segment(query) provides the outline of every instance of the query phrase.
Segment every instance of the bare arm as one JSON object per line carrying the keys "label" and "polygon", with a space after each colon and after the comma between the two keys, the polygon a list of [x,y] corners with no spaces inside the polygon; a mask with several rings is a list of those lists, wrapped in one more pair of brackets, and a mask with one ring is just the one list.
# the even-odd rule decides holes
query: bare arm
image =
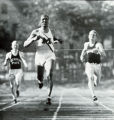
{"label": "bare arm", "polygon": [[28,38],[24,43],[24,47],[25,47],[29,46],[32,42],[38,39],[39,39],[39,37],[36,32],[36,30],[33,30],[29,37]]}
{"label": "bare arm", "polygon": [[7,61],[6,57],[3,64],[5,67],[7,64],[8,59]]}
{"label": "bare arm", "polygon": [[5,67],[7,64],[9,59],[10,53],[7,53],[3,64]]}
{"label": "bare arm", "polygon": [[87,51],[87,44],[85,42],[84,47],[81,53],[80,59],[83,63],[84,61],[84,57]]}
{"label": "bare arm", "polygon": [[101,43],[98,43],[97,45],[99,54],[103,57],[107,56],[106,55],[105,51]]}
{"label": "bare arm", "polygon": [[55,37],[54,38],[54,44],[59,42],[61,44],[64,42],[62,40]]}
{"label": "bare arm", "polygon": [[23,63],[26,68],[28,67],[27,63],[24,56],[23,52],[20,52],[20,56]]}

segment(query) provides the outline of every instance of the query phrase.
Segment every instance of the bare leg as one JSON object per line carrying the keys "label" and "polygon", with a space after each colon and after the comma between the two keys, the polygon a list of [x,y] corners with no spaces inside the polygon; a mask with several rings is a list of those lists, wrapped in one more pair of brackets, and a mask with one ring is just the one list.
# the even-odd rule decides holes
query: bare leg
{"label": "bare leg", "polygon": [[10,86],[13,99],[14,101],[15,97],[15,93],[14,90],[15,92],[14,85],[14,84],[10,82]]}
{"label": "bare leg", "polygon": [[17,102],[15,92],[15,76],[14,75],[10,75],[9,77],[10,81],[10,86],[13,99],[15,102],[16,103]]}
{"label": "bare leg", "polygon": [[95,94],[94,89],[94,75],[92,76],[88,76],[88,86],[90,90],[93,100],[93,101],[97,101],[98,100]]}
{"label": "bare leg", "polygon": [[53,83],[52,78],[48,77],[49,85],[49,92],[48,96],[51,97],[51,95],[53,87]]}
{"label": "bare leg", "polygon": [[20,88],[19,83],[16,83],[16,94],[18,98],[20,94],[19,91],[19,86]]}
{"label": "bare leg", "polygon": [[94,90],[94,76],[88,76],[88,86],[90,90],[92,97],[96,96],[95,95]]}
{"label": "bare leg", "polygon": [[43,86],[43,82],[44,74],[44,66],[37,66],[37,77],[40,90]]}
{"label": "bare leg", "polygon": [[16,86],[16,94],[18,98],[20,94],[19,91],[20,86],[23,75],[23,73],[19,72],[21,73],[16,74],[15,80]]}
{"label": "bare leg", "polygon": [[101,70],[100,70],[96,72],[95,75],[97,78],[96,82],[97,84],[98,85],[99,85],[101,78]]}
{"label": "bare leg", "polygon": [[53,74],[54,64],[54,60],[51,60],[50,66],[51,65],[50,67],[52,68],[48,71],[47,72],[46,76],[47,76],[49,87],[48,85],[49,89],[48,98],[47,104],[51,104],[51,96],[53,88],[53,78],[52,80]]}
{"label": "bare leg", "polygon": [[98,84],[98,81],[97,83],[98,79],[96,74],[94,74],[94,86],[95,88]]}
{"label": "bare leg", "polygon": [[54,60],[52,60],[51,65],[50,73],[48,78],[49,82],[50,87],[49,85],[50,89],[48,96],[50,97],[52,92],[53,86],[53,78],[52,80],[53,74],[54,64]]}

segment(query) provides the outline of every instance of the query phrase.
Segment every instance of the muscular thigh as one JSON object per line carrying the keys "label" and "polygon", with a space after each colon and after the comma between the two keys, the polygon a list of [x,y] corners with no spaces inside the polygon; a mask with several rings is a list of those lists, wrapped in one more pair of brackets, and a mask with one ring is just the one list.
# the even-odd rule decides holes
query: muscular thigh
{"label": "muscular thigh", "polygon": [[85,69],[85,73],[86,73],[88,77],[92,77],[94,74],[94,65],[90,63],[86,63]]}
{"label": "muscular thigh", "polygon": [[18,70],[15,76],[16,78],[16,83],[17,81],[21,81],[21,80],[23,76],[23,72],[20,68],[20,70]]}
{"label": "muscular thigh", "polygon": [[13,74],[9,74],[9,79],[11,82],[15,80],[15,75]]}
{"label": "muscular thigh", "polygon": [[51,71],[52,71],[54,63],[54,60],[48,60],[47,62],[46,60],[45,66],[45,70],[47,78],[49,76]]}
{"label": "muscular thigh", "polygon": [[101,76],[101,65],[99,64],[98,63],[95,67],[95,73],[97,76]]}
{"label": "muscular thigh", "polygon": [[22,76],[23,76],[23,72],[22,69],[13,69],[9,71],[9,75],[12,80],[14,75],[14,80],[17,81],[21,80]]}

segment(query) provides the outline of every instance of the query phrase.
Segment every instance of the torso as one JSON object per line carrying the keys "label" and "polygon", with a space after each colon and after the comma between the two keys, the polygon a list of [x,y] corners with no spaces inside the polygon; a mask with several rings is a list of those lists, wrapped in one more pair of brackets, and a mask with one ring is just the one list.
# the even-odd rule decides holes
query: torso
{"label": "torso", "polygon": [[10,69],[21,69],[21,59],[19,54],[19,50],[17,53],[13,53],[11,50],[10,63]]}
{"label": "torso", "polygon": [[95,49],[97,44],[97,42],[91,46],[90,45],[88,41],[87,48],[87,52],[88,50],[87,55],[87,62],[91,63],[95,63],[100,64],[101,60],[100,59],[100,54],[97,53],[89,52],[89,50]]}
{"label": "torso", "polygon": [[[44,43],[43,39],[40,38],[38,41],[36,41],[37,52],[50,52],[51,51],[49,47],[46,43],[44,45],[43,41]],[[50,30],[48,32],[44,33],[40,27],[38,30],[37,30],[39,35],[43,36],[45,38],[50,38],[51,42],[53,43],[53,38],[52,34]],[[53,44],[51,44],[51,45],[53,48],[54,50]]]}
{"label": "torso", "polygon": [[36,46],[37,48],[35,56],[35,64],[38,65],[44,65],[45,62],[50,59],[51,61],[51,59],[55,60],[56,57],[55,56],[53,43],[54,43],[52,34],[50,30],[48,32],[44,33],[43,32],[39,27],[38,34],[44,37],[45,39],[47,35],[48,38],[50,38],[52,43],[48,45],[50,45],[52,47],[53,51],[53,53],[49,47],[46,43],[43,43],[43,39],[40,38],[40,39],[36,41]]}
{"label": "torso", "polygon": [[88,50],[92,50],[92,49],[96,48],[97,41],[96,43],[95,41],[95,44],[90,45],[88,42],[87,48]]}

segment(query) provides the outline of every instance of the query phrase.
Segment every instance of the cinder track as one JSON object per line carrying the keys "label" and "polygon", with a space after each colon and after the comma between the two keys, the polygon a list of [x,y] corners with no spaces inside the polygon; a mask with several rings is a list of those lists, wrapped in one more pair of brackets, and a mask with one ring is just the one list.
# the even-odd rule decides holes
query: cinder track
{"label": "cinder track", "polygon": [[47,94],[47,88],[44,87],[41,91],[37,88],[29,88],[29,87],[25,90],[21,92],[21,96],[18,99],[18,103],[16,104],[12,102],[9,101],[11,101],[10,92],[6,94],[5,93],[0,94],[0,120],[114,120],[114,112],[113,114],[114,108],[114,94],[111,93],[114,91],[106,91],[102,90],[102,91],[97,90],[96,93],[98,95],[99,101],[97,104],[94,104],[91,99],[90,93],[88,89],[81,88],[59,87],[55,86],[53,91],[52,100],[52,105],[46,105],[45,102]]}

